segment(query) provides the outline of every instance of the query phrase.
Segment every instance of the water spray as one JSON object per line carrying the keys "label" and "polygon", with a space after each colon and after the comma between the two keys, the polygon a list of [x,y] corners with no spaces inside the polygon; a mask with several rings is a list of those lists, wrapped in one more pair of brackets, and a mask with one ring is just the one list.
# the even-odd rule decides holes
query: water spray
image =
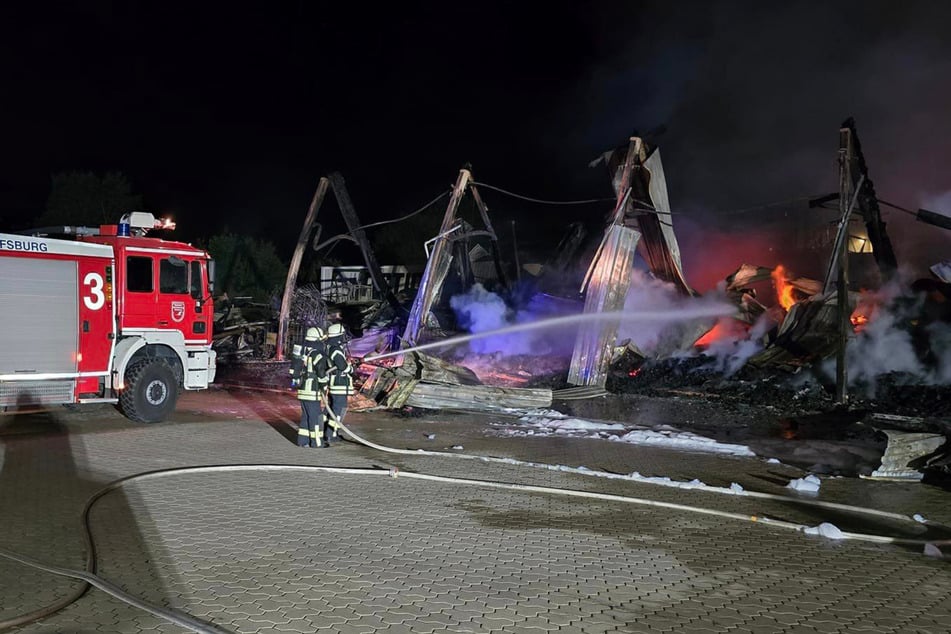
{"label": "water spray", "polygon": [[593,313],[584,313],[546,319],[453,337],[439,341],[408,347],[397,351],[364,357],[366,363],[413,352],[452,346],[474,340],[519,332],[552,328],[586,322],[670,322],[689,321],[694,319],[723,317],[735,314],[737,308],[724,302],[702,307],[685,310],[643,311],[616,311]]}

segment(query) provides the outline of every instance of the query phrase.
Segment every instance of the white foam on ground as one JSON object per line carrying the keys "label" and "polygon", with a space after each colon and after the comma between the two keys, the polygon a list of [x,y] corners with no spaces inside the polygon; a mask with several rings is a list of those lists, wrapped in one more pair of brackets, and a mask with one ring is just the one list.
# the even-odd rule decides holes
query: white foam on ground
{"label": "white foam on ground", "polygon": [[803,478],[791,480],[786,487],[803,492],[818,492],[821,484],[819,478],[814,475],[809,475]]}
{"label": "white foam on ground", "polygon": [[619,437],[612,437],[611,440],[639,445],[658,446],[669,448],[741,456],[756,456],[754,452],[744,445],[726,444],[688,432],[680,432],[644,430],[633,430]]}
{"label": "white foam on ground", "polygon": [[924,549],[923,551],[924,555],[931,557],[940,558],[944,558],[942,551],[936,546],[933,544],[929,543],[924,545]]}
{"label": "white foam on ground", "polygon": [[644,476],[636,471],[629,474],[618,474],[594,470],[584,466],[572,467],[564,465],[557,465],[522,461],[510,458],[483,458],[483,460],[492,462],[535,467],[555,471],[601,477],[603,478],[658,485],[682,489],[698,489],[720,493],[736,495],[746,495],[745,489],[738,484],[732,483],[730,488],[708,485],[698,479],[687,481],[674,480],[667,476]]}
{"label": "white foam on ground", "polygon": [[843,539],[846,537],[839,528],[830,523],[823,522],[819,526],[806,528],[804,532],[809,535],[817,535],[831,539]]}
{"label": "white foam on ground", "polygon": [[711,439],[664,425],[649,429],[630,424],[592,421],[570,417],[552,410],[507,410],[510,414],[520,415],[517,423],[498,422],[495,427],[501,435],[513,437],[565,436],[607,440],[645,446],[739,456],[756,456],[754,452],[744,445],[721,443]]}

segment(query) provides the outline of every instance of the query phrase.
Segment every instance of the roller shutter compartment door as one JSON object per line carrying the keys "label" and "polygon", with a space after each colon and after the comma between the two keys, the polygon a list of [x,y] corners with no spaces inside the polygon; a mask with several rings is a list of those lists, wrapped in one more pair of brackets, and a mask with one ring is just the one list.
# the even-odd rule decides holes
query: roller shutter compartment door
{"label": "roller shutter compartment door", "polygon": [[0,374],[27,373],[67,373],[77,371],[78,331],[78,307],[77,262],[28,258],[0,257],[0,303],[3,313],[0,324]]}

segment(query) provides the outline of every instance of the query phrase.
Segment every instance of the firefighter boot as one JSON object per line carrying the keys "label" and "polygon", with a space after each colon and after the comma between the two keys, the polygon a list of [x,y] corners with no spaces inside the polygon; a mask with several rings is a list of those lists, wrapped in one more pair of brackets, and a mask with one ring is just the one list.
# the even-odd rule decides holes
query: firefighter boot
{"label": "firefighter boot", "polygon": [[339,438],[336,424],[330,419],[325,420],[324,435],[325,445],[330,446],[336,444]]}
{"label": "firefighter boot", "polygon": [[328,445],[332,445],[338,443],[341,438],[339,430],[339,423],[340,419],[338,413],[340,397],[336,395],[332,395],[331,400],[327,408],[331,410],[325,418],[325,435]]}
{"label": "firefighter boot", "polygon": [[347,407],[347,396],[344,394],[334,394],[331,400],[330,407],[333,413],[330,418],[332,429],[332,438],[331,442],[335,443],[339,441],[341,437],[339,428],[342,423]]}

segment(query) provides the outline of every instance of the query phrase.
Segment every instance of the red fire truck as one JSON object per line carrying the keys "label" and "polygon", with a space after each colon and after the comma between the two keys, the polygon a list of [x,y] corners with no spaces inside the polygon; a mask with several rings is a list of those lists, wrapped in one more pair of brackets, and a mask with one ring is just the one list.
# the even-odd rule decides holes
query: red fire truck
{"label": "red fire truck", "polygon": [[210,281],[214,266],[207,252],[189,245],[145,236],[150,229],[173,229],[175,224],[155,219],[151,213],[135,212],[123,216],[118,225],[105,225],[97,229],[64,227],[57,233],[74,234],[76,239],[58,239],[34,235],[0,234],[0,407],[103,402],[117,403],[127,418],[139,422],[159,422],[174,410],[180,388],[191,390],[207,388],[214,380],[216,353],[211,349],[213,316]]}

